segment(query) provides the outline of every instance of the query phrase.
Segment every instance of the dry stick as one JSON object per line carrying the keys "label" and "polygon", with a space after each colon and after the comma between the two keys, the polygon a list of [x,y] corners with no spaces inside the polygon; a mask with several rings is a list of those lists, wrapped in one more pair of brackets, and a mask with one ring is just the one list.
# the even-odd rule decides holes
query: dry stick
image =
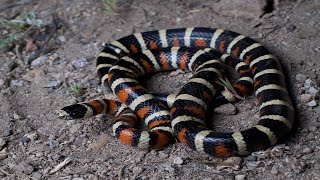
{"label": "dry stick", "polygon": [[70,162],[73,160],[69,157],[67,157],[64,161],[59,164],[53,169],[48,173],[51,174],[52,174],[58,171],[65,166]]}
{"label": "dry stick", "polygon": [[13,175],[9,173],[1,168],[0,167],[0,171],[7,176]]}
{"label": "dry stick", "polygon": [[19,61],[23,64],[24,63],[22,59],[21,58],[19,51],[19,45],[16,45],[15,48],[15,53]]}
{"label": "dry stick", "polygon": [[10,8],[12,8],[16,6],[23,5],[25,5],[33,2],[35,0],[26,0],[28,1],[25,0],[24,1],[18,2],[16,2],[9,4],[1,6],[0,7],[0,11]]}
{"label": "dry stick", "polygon": [[37,52],[28,59],[27,64],[31,64],[31,62],[35,59],[40,56],[40,55],[43,51],[45,47],[51,39],[57,30],[58,28],[58,18],[56,14],[53,14],[51,26],[51,30],[48,36],[45,41],[41,46]]}

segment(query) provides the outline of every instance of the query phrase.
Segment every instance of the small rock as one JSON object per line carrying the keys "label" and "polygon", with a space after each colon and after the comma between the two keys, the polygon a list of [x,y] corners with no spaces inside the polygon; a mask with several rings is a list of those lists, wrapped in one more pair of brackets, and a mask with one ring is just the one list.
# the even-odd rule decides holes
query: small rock
{"label": "small rock", "polygon": [[135,176],[138,176],[142,171],[143,173],[143,168],[138,166],[134,166],[136,167],[133,167],[132,171],[133,171]]}
{"label": "small rock", "polygon": [[3,70],[7,73],[14,69],[17,65],[18,64],[14,61],[10,61],[6,62],[3,66]]}
{"label": "small rock", "polygon": [[290,24],[286,26],[286,30],[289,32],[293,32],[296,28],[297,27],[291,24]]}
{"label": "small rock", "polygon": [[48,144],[51,149],[53,149],[59,146],[59,141],[55,140],[50,140],[49,139]]}
{"label": "small rock", "polygon": [[29,133],[24,135],[23,137],[25,137],[32,141],[36,140],[38,138],[38,134],[35,132],[31,133]]}
{"label": "small rock", "polygon": [[304,148],[302,152],[305,154],[309,154],[313,151],[308,147],[307,147],[305,148]]}
{"label": "small rock", "polygon": [[168,75],[171,76],[176,76],[180,74],[184,73],[184,71],[180,69],[176,69],[178,70],[173,71]]}
{"label": "small rock", "polygon": [[0,153],[0,160],[6,159],[8,156],[7,149],[5,148],[1,150]]}
{"label": "small rock", "polygon": [[2,136],[5,137],[12,135],[13,132],[11,128],[9,127],[3,131]]}
{"label": "small rock", "polygon": [[34,172],[32,175],[32,178],[35,179],[41,179],[42,178],[42,174],[38,172]]}
{"label": "small rock", "polygon": [[30,141],[30,139],[29,138],[24,136],[23,138],[22,136],[21,142],[25,143],[29,143]]}
{"label": "small rock", "polygon": [[301,94],[300,97],[300,101],[303,103],[307,103],[308,102],[312,99],[312,95],[308,94]]}
{"label": "small rock", "polygon": [[249,170],[253,170],[257,168],[258,167],[260,163],[256,161],[248,161],[246,164],[246,165]]}
{"label": "small rock", "polygon": [[315,126],[311,126],[310,128],[309,126],[309,131],[314,132],[318,131],[317,130],[317,127]]}
{"label": "small rock", "polygon": [[173,164],[175,164],[179,165],[183,164],[183,161],[181,157],[175,157],[173,160]]}
{"label": "small rock", "polygon": [[[89,180],[98,180],[98,177],[92,174],[89,174],[88,177]],[[146,177],[145,179],[147,179]],[[143,179],[143,178],[142,177],[142,179]]]}
{"label": "small rock", "polygon": [[6,144],[7,142],[8,141],[2,138],[0,138],[0,150],[3,149],[3,148]]}
{"label": "small rock", "polygon": [[41,56],[37,58],[31,62],[31,67],[37,67],[42,65],[49,59],[48,56],[44,55],[46,56]]}
{"label": "small rock", "polygon": [[172,173],[176,170],[169,164],[165,164],[164,167],[164,169],[170,173]]}
{"label": "small rock", "polygon": [[82,125],[81,123],[79,123],[72,125],[72,126],[69,131],[72,135],[73,134],[77,132],[78,132]]}
{"label": "small rock", "polygon": [[301,74],[297,74],[295,77],[295,78],[299,83],[303,83],[307,78],[306,75]]}
{"label": "small rock", "polygon": [[87,60],[88,59],[83,58],[79,58],[81,59],[75,60],[73,61],[72,64],[76,69],[82,69],[86,67],[89,63]]}
{"label": "small rock", "polygon": [[11,86],[21,87],[24,86],[24,82],[26,81],[22,80],[11,80],[10,83]]}
{"label": "small rock", "polygon": [[169,155],[164,149],[163,151],[159,151],[159,154],[158,154],[160,158],[164,159],[169,157]]}
{"label": "small rock", "polygon": [[232,115],[236,114],[237,110],[235,106],[233,104],[227,103],[229,104],[225,104],[218,107],[214,109],[215,114],[216,113],[228,115]]}
{"label": "small rock", "polygon": [[51,156],[53,160],[57,161],[60,160],[64,159],[65,157],[65,156],[59,153],[56,153]]}
{"label": "small rock", "polygon": [[14,167],[16,171],[18,171],[24,173],[28,175],[32,174],[33,170],[34,172],[34,167],[29,164],[25,162],[21,162],[21,163]]}
{"label": "small rock", "polygon": [[313,87],[310,87],[308,90],[309,93],[313,95],[315,95],[319,90]]}
{"label": "small rock", "polygon": [[277,165],[273,165],[270,172],[273,174],[278,174],[279,173],[279,169]]}
{"label": "small rock", "polygon": [[27,81],[38,83],[41,78],[45,76],[45,72],[41,69],[35,69],[28,71],[24,76],[23,74],[23,79]]}
{"label": "small rock", "polygon": [[58,36],[57,40],[58,39],[61,43],[64,43],[66,40],[65,36]]}
{"label": "small rock", "polygon": [[13,117],[15,120],[19,120],[23,118],[22,117],[16,113],[13,113]]}
{"label": "small rock", "polygon": [[71,179],[73,180],[84,180],[84,178],[78,177],[76,178]]}
{"label": "small rock", "polygon": [[88,145],[88,150],[91,150],[96,151],[105,147],[108,142],[109,138],[109,135],[108,135],[104,133],[102,134],[101,134],[97,142],[96,143],[92,143]]}
{"label": "small rock", "polygon": [[309,102],[308,101],[307,106],[312,107],[317,106],[317,102],[314,100],[313,100]]}
{"label": "small rock", "polygon": [[43,156],[43,152],[38,152],[34,155],[37,157],[42,157]]}
{"label": "small rock", "polygon": [[37,128],[37,132],[38,132],[42,135],[49,136],[52,134],[51,130],[47,127],[42,127],[38,129]]}
{"label": "small rock", "polygon": [[91,86],[96,87],[100,84],[100,81],[96,79],[91,79],[88,81]]}
{"label": "small rock", "polygon": [[55,80],[51,80],[53,81],[49,81],[49,83],[44,87],[49,88],[57,88],[63,83],[61,81]]}
{"label": "small rock", "polygon": [[5,83],[6,82],[2,79],[0,79],[0,87],[2,87]]}
{"label": "small rock", "polygon": [[304,87],[308,89],[309,88],[311,87],[312,81],[310,78],[308,79],[306,79],[304,83]]}
{"label": "small rock", "polygon": [[235,180],[244,180],[246,176],[247,175],[240,174],[242,175],[237,175],[235,176]]}
{"label": "small rock", "polygon": [[320,106],[318,106],[312,110],[314,110],[314,111],[320,114]]}
{"label": "small rock", "polygon": [[240,157],[230,157],[228,158],[222,162],[218,163],[216,167],[217,170],[221,170],[223,169],[230,168],[234,170],[238,170],[240,169],[241,159]]}
{"label": "small rock", "polygon": [[77,137],[73,143],[72,144],[78,147],[80,147],[87,138],[85,137]]}

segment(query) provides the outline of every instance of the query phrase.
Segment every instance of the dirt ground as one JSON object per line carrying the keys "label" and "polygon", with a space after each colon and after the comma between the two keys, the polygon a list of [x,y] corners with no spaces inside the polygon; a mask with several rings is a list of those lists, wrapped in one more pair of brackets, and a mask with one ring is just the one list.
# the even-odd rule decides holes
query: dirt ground
{"label": "dirt ground", "polygon": [[[233,1],[229,0],[223,1],[215,0],[211,1],[191,0],[180,1],[170,0],[131,1],[125,0],[118,2],[116,11],[106,10],[103,1],[68,0],[44,1],[25,1],[5,0],[0,2],[0,19],[11,20],[30,12],[36,12],[37,16],[48,28],[43,28],[6,48],[1,49],[0,64],[0,179],[71,179],[75,180],[90,179],[204,179],[320,179],[320,108],[319,103],[320,71],[320,0],[281,1],[271,1],[266,5],[261,4],[259,0]],[[99,98],[115,98],[109,90],[99,85],[95,72],[95,57],[102,48],[102,44],[136,32],[179,27],[195,27],[212,27],[232,30],[253,38],[260,42],[278,57],[284,67],[292,97],[297,111],[296,130],[288,140],[265,151],[257,152],[245,157],[217,158],[198,153],[177,142],[162,151],[144,151],[121,144],[111,133],[112,117],[105,115],[87,119],[67,121],[56,118],[55,111],[67,105]],[[248,128],[257,122],[258,116],[255,97],[248,97],[247,101],[235,103],[233,107],[228,104],[227,109],[236,108],[236,112],[224,111],[214,114],[213,129],[219,131],[231,131]],[[177,71],[155,75],[148,81],[147,86],[150,90],[158,92],[176,92],[186,81],[190,74]],[[0,37],[7,37],[15,31],[1,24]],[[28,65],[27,60],[45,44],[38,58]],[[71,87],[83,90],[83,94],[70,90]],[[57,27],[52,26],[52,18],[57,20]],[[52,37],[46,44],[44,39],[51,35]],[[50,28],[56,30],[50,35]],[[115,11],[118,15],[109,15]]]}

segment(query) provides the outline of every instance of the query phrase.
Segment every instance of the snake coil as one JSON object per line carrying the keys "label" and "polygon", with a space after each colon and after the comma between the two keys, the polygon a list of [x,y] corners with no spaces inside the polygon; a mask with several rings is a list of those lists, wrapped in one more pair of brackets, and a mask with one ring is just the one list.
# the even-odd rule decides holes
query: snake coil
{"label": "snake coil", "polygon": [[[108,85],[121,102],[110,100],[96,100],[86,103],[81,103],[65,107],[58,111],[59,117],[67,119],[83,118],[105,113],[116,116],[116,120],[113,126],[113,134],[124,143],[144,149],[152,148],[160,149],[173,142],[175,136],[181,142],[188,145],[193,149],[218,157],[245,155],[251,152],[267,148],[288,138],[294,119],[294,109],[286,87],[285,78],[280,65],[276,58],[265,48],[259,43],[250,38],[231,31],[216,29],[195,27],[152,31],[133,34],[107,44],[98,56],[96,70],[102,82]],[[238,94],[247,95],[253,87],[258,100],[260,117],[258,124],[246,130],[235,132],[214,132],[206,127],[204,122],[207,110],[215,103],[214,98],[221,88],[221,84],[216,83],[224,77],[224,67],[221,62],[228,64],[235,68],[239,75],[239,80],[233,86]],[[142,76],[158,71],[170,69],[181,69],[185,71],[192,71],[194,75],[189,80],[182,88],[177,95],[152,95],[141,85],[137,79]],[[136,130],[135,126],[139,118],[143,120],[148,127],[149,131]],[[222,101],[235,101],[234,97],[227,91],[222,91]]]}

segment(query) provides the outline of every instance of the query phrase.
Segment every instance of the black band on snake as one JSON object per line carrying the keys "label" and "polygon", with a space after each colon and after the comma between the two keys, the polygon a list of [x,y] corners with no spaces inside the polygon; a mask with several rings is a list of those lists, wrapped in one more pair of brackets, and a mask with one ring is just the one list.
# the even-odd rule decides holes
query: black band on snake
{"label": "black band on snake", "polygon": [[[138,33],[124,37],[105,46],[103,50],[98,56],[96,70],[103,83],[108,85],[121,102],[110,100],[99,100],[68,106],[58,111],[60,118],[71,119],[89,117],[103,113],[111,114],[116,116],[116,121],[113,126],[113,133],[124,143],[144,149],[152,148],[161,149],[173,142],[175,137],[181,142],[196,150],[218,157],[245,155],[254,151],[265,149],[288,138],[294,119],[294,110],[286,87],[285,78],[280,65],[276,58],[263,46],[252,39],[231,31],[216,29],[196,28],[189,28],[171,29]],[[217,104],[236,100],[232,93],[227,90],[221,91],[222,95],[217,97],[216,93],[222,90],[221,81],[224,77],[224,67],[221,62],[230,65],[236,69],[239,75],[239,80],[232,85],[236,93],[242,96],[248,95],[253,88],[258,99],[260,116],[258,124],[246,130],[235,132],[214,132],[206,127],[205,122],[207,111]],[[190,71],[194,74],[176,95],[152,95],[137,81],[139,77],[158,71],[171,69],[181,69],[185,71]],[[143,131],[135,129],[135,125],[138,119],[143,119],[150,131]]]}

